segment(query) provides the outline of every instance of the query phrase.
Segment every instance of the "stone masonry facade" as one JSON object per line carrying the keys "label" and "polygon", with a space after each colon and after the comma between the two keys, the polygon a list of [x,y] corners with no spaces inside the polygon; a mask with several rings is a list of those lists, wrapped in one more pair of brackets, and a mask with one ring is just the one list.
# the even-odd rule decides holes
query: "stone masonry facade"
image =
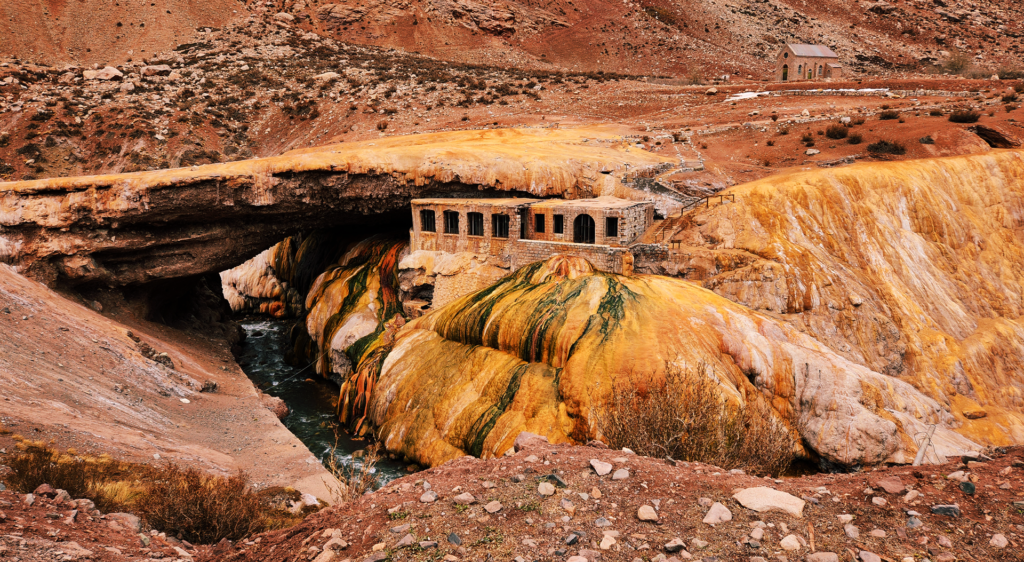
{"label": "stone masonry facade", "polygon": [[411,249],[451,253],[467,252],[491,256],[513,271],[525,265],[559,254],[583,257],[600,270],[623,274],[632,273],[633,256],[630,249],[654,222],[654,203],[630,201],[609,197],[581,200],[547,200],[518,198],[496,199],[421,199],[412,201],[413,227],[411,235]]}

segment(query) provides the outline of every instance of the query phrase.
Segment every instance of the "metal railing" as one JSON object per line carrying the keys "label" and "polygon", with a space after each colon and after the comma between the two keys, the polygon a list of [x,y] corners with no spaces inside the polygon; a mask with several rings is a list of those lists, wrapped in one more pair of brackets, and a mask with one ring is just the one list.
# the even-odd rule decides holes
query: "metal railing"
{"label": "metal railing", "polygon": [[729,199],[731,203],[735,203],[735,194],[719,194],[717,195],[713,195],[701,198],[682,207],[681,212],[684,213],[689,210],[697,208],[702,204],[704,204],[706,209],[710,207],[710,201],[715,198],[719,198],[721,205],[725,199]]}

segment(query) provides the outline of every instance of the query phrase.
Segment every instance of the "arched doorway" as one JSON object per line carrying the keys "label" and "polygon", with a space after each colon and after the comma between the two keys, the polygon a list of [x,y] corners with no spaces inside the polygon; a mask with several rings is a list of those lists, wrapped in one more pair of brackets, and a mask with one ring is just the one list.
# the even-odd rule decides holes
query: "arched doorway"
{"label": "arched doorway", "polygon": [[574,221],[574,242],[578,243],[595,244],[595,222],[593,218],[586,214],[579,214]]}
{"label": "arched doorway", "polygon": [[789,72],[789,68],[787,64],[782,67],[782,81],[788,81]]}

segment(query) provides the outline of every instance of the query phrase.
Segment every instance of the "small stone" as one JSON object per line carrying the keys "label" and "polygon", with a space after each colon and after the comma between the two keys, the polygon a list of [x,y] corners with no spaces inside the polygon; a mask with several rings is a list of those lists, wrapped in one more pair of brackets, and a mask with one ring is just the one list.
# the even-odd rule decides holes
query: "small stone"
{"label": "small stone", "polygon": [[967,481],[967,476],[965,472],[961,470],[962,471],[956,471],[947,475],[946,479],[958,481],[962,482]]}
{"label": "small stone", "polygon": [[973,495],[976,491],[976,485],[971,482],[961,482],[959,486],[962,491],[968,495]]}
{"label": "small stone", "polygon": [[435,541],[420,541],[419,544],[420,548],[425,550],[427,549],[436,548],[439,544]]}
{"label": "small stone", "polygon": [[394,534],[400,534],[407,533],[411,528],[411,524],[406,524],[390,528],[390,532]]}
{"label": "small stone", "polygon": [[659,517],[657,513],[653,507],[648,505],[643,505],[638,509],[637,514],[638,519],[642,521],[657,521]]}
{"label": "small stone", "polygon": [[838,516],[840,523],[845,524],[852,522],[852,520],[855,518],[851,515],[847,514],[842,514]]}
{"label": "small stone", "polygon": [[454,497],[453,500],[456,504],[463,505],[470,505],[476,503],[476,498],[470,492],[465,492]]}
{"label": "small stone", "polygon": [[546,437],[523,431],[516,437],[513,446],[516,453],[528,447],[545,445],[550,443]]}
{"label": "small stone", "polygon": [[602,497],[602,493],[597,487],[593,487],[589,495],[595,499],[601,499]]}
{"label": "small stone", "polygon": [[915,517],[908,518],[906,527],[909,529],[914,529],[919,528],[923,526],[923,522],[919,518]]}
{"label": "small stone", "polygon": [[961,512],[958,506],[954,505],[936,505],[931,507],[932,513],[940,515],[945,515],[951,517],[960,517]]}
{"label": "small stone", "polygon": [[795,535],[791,534],[781,540],[779,544],[784,550],[788,551],[792,551],[800,549],[801,545],[799,539]]}
{"label": "small stone", "polygon": [[600,518],[596,519],[594,525],[599,528],[612,526],[612,524],[609,520],[603,517],[598,517]]}
{"label": "small stone", "polygon": [[576,508],[572,502],[566,499],[562,499],[560,502],[560,507],[565,511],[572,517],[575,513]]}
{"label": "small stone", "polygon": [[582,535],[576,533],[572,533],[564,540],[564,544],[570,546],[574,545],[578,543]]}
{"label": "small stone", "polygon": [[447,538],[448,542],[457,546],[462,544],[461,538],[454,532],[449,534]]}
{"label": "small stone", "polygon": [[711,525],[732,520],[732,513],[722,504],[716,501],[711,507],[707,514],[703,519],[703,523]]}
{"label": "small stone", "polygon": [[423,503],[431,503],[435,502],[438,498],[438,494],[432,490],[428,491],[421,495],[420,500]]}
{"label": "small stone", "polygon": [[612,468],[613,468],[611,464],[596,459],[592,459],[590,462],[591,467],[592,467],[597,475],[602,476],[606,475],[611,472]]}
{"label": "small stone", "polygon": [[877,555],[868,551],[860,551],[859,557],[862,562],[882,562],[881,558]]}
{"label": "small stone", "polygon": [[57,491],[48,484],[42,484],[36,488],[33,493],[38,496],[41,496],[47,498],[53,498],[57,496]]}
{"label": "small stone", "polygon": [[746,508],[759,512],[765,512],[774,510],[783,511],[800,518],[806,502],[790,494],[766,487],[755,487],[745,489],[733,495],[733,498]]}
{"label": "small stone", "polygon": [[871,531],[870,530],[869,535],[876,538],[882,538],[886,537],[886,532],[883,530],[879,529],[875,529]]}
{"label": "small stone", "polygon": [[500,511],[503,507],[501,503],[497,501],[492,501],[484,506],[484,508],[487,512],[492,514]]}
{"label": "small stone", "polygon": [[630,474],[627,469],[617,469],[614,473],[611,480],[623,480],[629,478]]}
{"label": "small stone", "polygon": [[819,154],[820,154],[820,150],[819,150],[811,148],[805,151],[805,155],[809,156],[813,156]]}
{"label": "small stone", "polygon": [[586,557],[580,556],[572,556],[567,559],[567,562],[589,562]]}
{"label": "small stone", "polygon": [[412,534],[407,534],[395,544],[395,549],[399,549],[404,548],[410,546],[416,542]]}
{"label": "small stone", "polygon": [[1002,549],[1008,546],[1008,541],[1003,534],[995,534],[989,542],[990,546],[997,548]]}
{"label": "small stone", "polygon": [[805,557],[806,562],[839,562],[840,560],[839,556],[835,553],[829,552],[819,552],[817,553],[810,554]]}
{"label": "small stone", "polygon": [[685,544],[683,540],[679,538],[675,538],[664,545],[665,552],[674,553],[679,552],[685,548]]}
{"label": "small stone", "polygon": [[876,488],[881,488],[890,494],[898,494],[903,492],[906,488],[898,476],[892,476],[872,481],[872,486]]}
{"label": "small stone", "polygon": [[940,546],[947,548],[953,548],[953,545],[950,539],[944,535],[940,535],[937,540]]}
{"label": "small stone", "polygon": [[859,529],[856,525],[848,524],[844,526],[844,530],[847,536],[852,539],[856,539],[859,538]]}
{"label": "small stone", "polygon": [[884,498],[876,496],[872,498],[872,504],[880,507],[884,506],[888,503],[887,502]]}
{"label": "small stone", "polygon": [[709,544],[709,543],[698,538],[696,538],[691,540],[691,548],[698,550],[706,548]]}
{"label": "small stone", "polygon": [[916,499],[920,496],[920,492],[916,490],[909,490],[903,498],[903,502],[910,502]]}
{"label": "small stone", "polygon": [[551,496],[555,494],[555,487],[551,483],[547,482],[541,482],[538,486],[537,490],[540,495],[545,496]]}
{"label": "small stone", "polygon": [[761,527],[757,527],[752,530],[750,534],[751,539],[758,541],[762,540],[764,536],[764,531]]}
{"label": "small stone", "polygon": [[617,541],[612,537],[606,534],[602,539],[599,547],[603,550],[607,550],[611,548]]}
{"label": "small stone", "polygon": [[548,482],[554,485],[559,488],[567,488],[568,485],[563,478],[555,474],[550,474],[544,477]]}

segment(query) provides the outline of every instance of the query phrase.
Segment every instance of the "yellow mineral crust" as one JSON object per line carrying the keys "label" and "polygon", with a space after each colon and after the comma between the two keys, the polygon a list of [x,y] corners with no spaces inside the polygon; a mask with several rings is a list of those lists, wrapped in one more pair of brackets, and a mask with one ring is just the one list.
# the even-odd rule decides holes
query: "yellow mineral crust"
{"label": "yellow mineral crust", "polygon": [[[594,411],[602,407],[613,384],[646,385],[663,380],[667,365],[699,370],[716,379],[730,399],[742,401],[749,391],[766,393],[779,415],[799,431],[810,447],[826,459],[849,465],[911,460],[917,451],[911,437],[932,422],[940,425],[935,437],[940,452],[949,454],[977,446],[950,429],[955,420],[934,401],[903,382],[851,362],[786,323],[755,312],[684,280],[648,275],[628,277],[597,272],[583,259],[559,256],[526,267],[486,289],[457,300],[404,326],[383,364],[369,412],[387,448],[431,466],[466,453],[486,457],[504,454],[521,430],[544,435],[554,442],[583,442],[599,436]],[[760,372],[752,384],[743,372]]]}
{"label": "yellow mineral crust", "polygon": [[[907,382],[939,402],[964,425],[956,431],[983,444],[1024,443],[1024,266],[1024,151],[995,151],[981,155],[889,163],[866,163],[843,168],[771,177],[731,189],[737,203],[710,208],[694,217],[695,226],[675,236],[684,242],[679,254],[698,256],[707,275],[704,286],[729,299],[788,322],[852,361]],[[977,411],[973,420],[963,414],[967,406]],[[903,396],[884,391],[894,401]]]}
{"label": "yellow mineral crust", "polygon": [[[391,137],[369,141],[336,144],[292,151],[276,157],[157,171],[0,183],[0,196],[6,191],[24,194],[48,192],[56,190],[69,192],[113,189],[121,195],[99,202],[93,192],[71,202],[77,207],[102,204],[106,212],[135,207],[138,197],[130,194],[215,179],[230,182],[234,180],[251,181],[255,186],[270,189],[275,174],[316,171],[356,174],[391,175],[409,184],[424,185],[430,182],[459,182],[505,190],[516,190],[540,196],[586,197],[598,195],[626,195],[628,190],[615,179],[628,170],[673,163],[673,159],[630,147],[613,129],[592,127],[573,129],[500,129],[447,132]],[[50,222],[60,223],[60,209],[30,209],[13,207],[7,211],[52,217]],[[0,218],[5,209],[0,205]]]}

